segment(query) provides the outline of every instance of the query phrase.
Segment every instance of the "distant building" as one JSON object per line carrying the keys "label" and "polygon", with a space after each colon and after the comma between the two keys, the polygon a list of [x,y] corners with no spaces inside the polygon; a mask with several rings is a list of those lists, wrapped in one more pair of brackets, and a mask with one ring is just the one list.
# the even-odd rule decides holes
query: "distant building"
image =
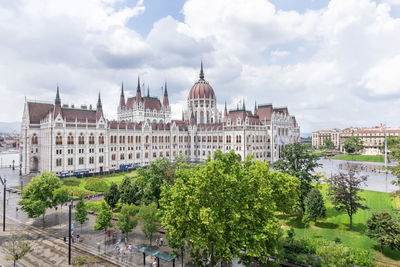
{"label": "distant building", "polygon": [[41,102],[29,101],[25,102],[21,131],[20,148],[20,156],[23,175],[35,171],[53,171],[60,175],[75,175],[127,169],[137,165],[146,166],[154,159],[165,157],[173,161],[178,154],[185,154],[191,162],[203,162],[218,149],[224,152],[234,150],[241,160],[251,153],[257,160],[273,162],[278,159],[286,144],[299,142],[300,129],[294,116],[289,113],[288,108],[275,108],[272,104],[255,105],[254,111],[246,109],[245,103],[235,109],[228,111],[226,103],[223,114],[218,110],[216,94],[210,84],[205,80],[202,66],[201,65],[200,77],[191,89],[187,98],[187,106],[182,115],[182,120],[172,120],[167,88],[165,83],[162,100],[144,93],[139,80],[134,97],[125,97],[126,93],[122,84],[119,105],[117,109],[118,121],[108,121],[103,112],[99,93],[96,109],[85,106],[78,107],[62,105],[58,87],[54,104]]}
{"label": "distant building", "polygon": [[387,136],[393,136],[400,137],[400,128],[386,128],[385,131],[381,128],[377,126],[378,127],[367,127],[357,128],[351,127],[341,130],[336,129],[332,130],[323,130],[312,133],[312,143],[313,147],[319,147],[324,145],[324,139],[329,138],[334,142],[335,148],[343,152],[345,151],[343,146],[346,139],[352,136],[359,137],[363,142],[364,149],[360,152],[363,154],[372,155],[377,155],[385,153],[380,149],[384,143],[385,137],[385,132]]}
{"label": "distant building", "polygon": [[333,142],[335,150],[340,148],[340,130],[336,129],[332,129],[334,130],[322,130],[315,132],[312,133],[312,146],[318,148],[325,145],[325,141],[326,139],[330,139]]}

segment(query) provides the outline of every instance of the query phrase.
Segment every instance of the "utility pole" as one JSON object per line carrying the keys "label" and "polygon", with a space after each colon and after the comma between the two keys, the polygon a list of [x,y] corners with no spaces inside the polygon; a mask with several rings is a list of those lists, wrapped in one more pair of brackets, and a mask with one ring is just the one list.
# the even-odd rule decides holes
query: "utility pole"
{"label": "utility pole", "polygon": [[71,265],[71,227],[72,221],[71,223],[72,218],[71,220],[72,214],[72,201],[71,204],[69,206],[69,232],[68,230],[69,234],[68,247],[68,265]]}
{"label": "utility pole", "polygon": [[5,227],[6,205],[6,179],[3,180],[0,176],[0,180],[4,187],[3,200],[3,232],[5,232]]}

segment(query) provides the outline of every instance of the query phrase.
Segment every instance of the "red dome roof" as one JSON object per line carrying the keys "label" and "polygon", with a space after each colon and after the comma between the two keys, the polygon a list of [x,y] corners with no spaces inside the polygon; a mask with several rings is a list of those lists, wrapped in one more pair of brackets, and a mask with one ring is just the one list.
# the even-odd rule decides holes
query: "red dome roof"
{"label": "red dome roof", "polygon": [[214,99],[215,101],[215,94],[213,89],[207,82],[202,79],[199,80],[199,81],[194,84],[189,93],[189,94],[188,98],[191,99]]}

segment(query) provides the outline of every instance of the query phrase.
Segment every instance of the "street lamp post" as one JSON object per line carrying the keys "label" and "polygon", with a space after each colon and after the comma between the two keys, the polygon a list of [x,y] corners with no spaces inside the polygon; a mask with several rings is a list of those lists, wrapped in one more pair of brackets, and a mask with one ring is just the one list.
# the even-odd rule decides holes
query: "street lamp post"
{"label": "street lamp post", "polygon": [[15,166],[14,163],[15,165],[15,160],[13,160],[12,163],[13,163],[12,168],[12,170],[15,170]]}
{"label": "street lamp post", "polygon": [[68,249],[68,265],[71,265],[71,227],[72,221],[71,223],[72,217],[71,219],[72,215],[72,200],[71,203],[69,206],[69,232]]}

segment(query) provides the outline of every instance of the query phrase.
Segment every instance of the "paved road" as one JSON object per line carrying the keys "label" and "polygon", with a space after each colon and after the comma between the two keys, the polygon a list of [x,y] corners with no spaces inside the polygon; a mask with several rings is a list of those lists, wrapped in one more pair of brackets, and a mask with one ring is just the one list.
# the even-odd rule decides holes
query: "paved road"
{"label": "paved road", "polygon": [[[94,253],[95,254],[106,255],[108,258],[122,266],[126,264],[130,266],[143,266],[143,254],[139,252],[132,252],[130,254],[122,241],[120,245],[123,249],[123,253],[116,254],[115,243],[121,238],[118,234],[116,239],[106,237],[106,242],[104,242],[105,233],[101,231],[94,231],[93,226],[95,222],[95,217],[89,214],[89,221],[82,225],[82,232],[79,223],[74,223],[74,236],[80,232],[80,241],[78,246]],[[6,205],[6,229],[11,229],[7,223],[13,221],[34,227],[45,231],[51,237],[43,238],[51,243],[56,241],[64,243],[63,238],[68,236],[68,206],[64,205],[62,208],[58,205],[58,210],[52,209],[48,209],[43,223],[42,217],[34,219],[28,218],[22,210],[16,210],[17,204],[21,195],[7,192],[8,203]],[[145,246],[149,247],[149,241],[144,237],[139,224],[129,236],[128,243],[135,248]],[[50,261],[56,260],[60,258],[67,259],[67,253],[64,249],[60,249],[57,255],[51,253],[51,249],[46,248],[37,251],[43,251],[41,257]],[[166,245],[162,247],[153,247],[153,249],[167,253],[171,251]],[[154,260],[150,256],[146,256],[146,263],[150,263]],[[172,263],[161,262],[162,266],[172,266]],[[177,259],[176,266],[180,266],[180,259]],[[163,235],[156,234],[153,240]],[[40,240],[40,246],[44,246],[42,240]],[[0,192],[1,205],[3,198]],[[47,266],[44,262],[41,266]],[[76,254],[71,257],[82,254]],[[55,266],[62,266],[60,265],[52,265]],[[100,199],[93,199],[95,201]]]}

